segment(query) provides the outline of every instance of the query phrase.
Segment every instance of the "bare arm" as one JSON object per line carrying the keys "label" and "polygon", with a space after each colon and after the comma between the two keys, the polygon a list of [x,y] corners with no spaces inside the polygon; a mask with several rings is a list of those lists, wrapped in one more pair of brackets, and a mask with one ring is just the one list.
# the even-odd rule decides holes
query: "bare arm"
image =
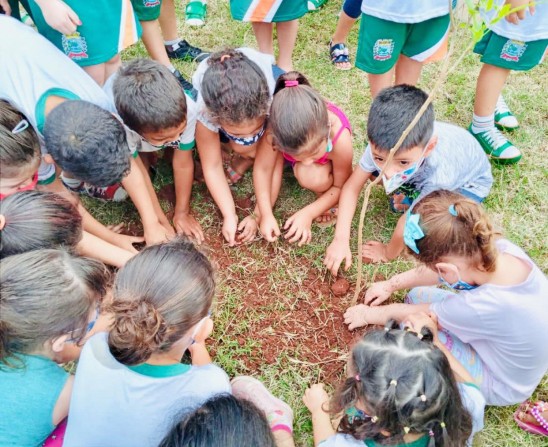
{"label": "bare arm", "polygon": [[135,252],[130,252],[108,242],[90,233],[84,231],[82,239],[78,244],[77,247],[78,252],[83,256],[85,256],[100,260],[106,264],[121,268],[130,259],[137,253]]}
{"label": "bare arm", "polygon": [[307,389],[303,397],[303,401],[311,413],[313,427],[314,445],[317,446],[322,442],[336,433],[332,425],[329,413],[324,410],[328,407],[329,397],[326,392],[322,383],[312,385],[309,389]]}
{"label": "bare arm", "polygon": [[74,376],[70,375],[67,379],[63,388],[53,409],[52,421],[54,425],[57,425],[63,421],[68,415],[70,402],[74,381]]}

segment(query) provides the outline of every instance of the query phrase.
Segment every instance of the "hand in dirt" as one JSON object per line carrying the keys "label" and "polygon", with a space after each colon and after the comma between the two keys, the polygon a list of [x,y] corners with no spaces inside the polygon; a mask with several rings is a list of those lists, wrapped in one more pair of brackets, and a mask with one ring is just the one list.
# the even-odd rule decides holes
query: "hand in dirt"
{"label": "hand in dirt", "polygon": [[348,325],[348,329],[351,330],[371,324],[384,324],[385,322],[380,314],[381,310],[381,307],[372,307],[362,304],[349,307],[344,314],[344,322]]}
{"label": "hand in dirt", "polygon": [[166,241],[174,235],[173,228],[170,234],[167,230],[159,221],[153,227],[149,228],[145,228],[144,236],[147,245],[152,245],[161,243]]}
{"label": "hand in dirt", "polygon": [[194,238],[197,244],[201,245],[200,244],[204,242],[205,238],[202,227],[196,219],[188,212],[176,212],[173,218],[173,222],[175,229],[178,234],[183,234],[186,236]]}
{"label": "hand in dirt", "polygon": [[393,292],[392,288],[389,281],[381,281],[371,285],[366,292],[365,296],[364,303],[372,306],[376,306],[384,302],[390,297]]}
{"label": "hand in dirt", "polygon": [[438,333],[438,326],[437,315],[432,312],[428,313],[422,312],[410,314],[404,321],[404,327],[408,327],[417,334],[421,332],[422,328],[426,327],[432,332],[434,344],[439,344]]}
{"label": "hand in dirt", "polygon": [[111,224],[106,226],[107,228],[108,229],[113,232],[119,234],[124,230],[125,225],[124,223],[121,223],[117,224]]}
{"label": "hand in dirt", "polygon": [[260,222],[260,231],[263,237],[269,242],[275,242],[281,234],[278,224],[274,216],[270,215],[271,216],[267,216],[261,217]]}
{"label": "hand in dirt", "polygon": [[528,7],[531,15],[535,14],[535,4],[530,0],[506,0],[504,4],[510,5],[510,10],[514,9],[519,8],[519,10],[515,12],[506,15],[505,20],[517,26],[521,20],[525,19],[527,7]]}
{"label": "hand in dirt", "polygon": [[236,215],[232,215],[234,216],[229,216],[224,218],[222,229],[222,234],[225,239],[228,243],[230,247],[236,246],[236,234],[238,226],[238,219]]}
{"label": "hand in dirt", "polygon": [[135,254],[139,252],[138,251],[133,244],[139,244],[144,242],[146,238],[139,236],[133,236],[121,234],[117,234],[116,241],[115,245],[128,251]]}
{"label": "hand in dirt", "polygon": [[304,245],[310,243],[312,236],[311,228],[312,222],[312,218],[305,212],[301,210],[291,216],[286,222],[283,228],[287,230],[284,236],[285,239],[292,243],[298,242],[299,247]]}
{"label": "hand in dirt", "polygon": [[324,409],[329,401],[329,397],[327,393],[324,388],[324,383],[320,383],[312,385],[304,392],[303,401],[308,410],[313,414],[319,411],[327,411]]}
{"label": "hand in dirt", "polygon": [[78,26],[83,25],[78,16],[65,2],[58,0],[50,0],[45,5],[43,1],[39,2],[42,13],[47,24],[62,34],[69,35],[75,32]]}
{"label": "hand in dirt", "polygon": [[389,260],[387,256],[387,246],[381,242],[375,241],[367,241],[362,247],[362,256],[371,259],[371,262],[375,263],[384,262],[388,262]]}
{"label": "hand in dirt", "polygon": [[348,270],[351,265],[352,261],[352,256],[349,244],[334,239],[327,249],[325,257],[323,263],[331,272],[333,276],[337,276],[338,271],[340,266],[344,259],[345,264],[344,267],[344,271]]}
{"label": "hand in dirt", "polygon": [[256,235],[258,226],[256,219],[253,215],[249,215],[242,220],[238,226],[238,230],[240,233],[237,237],[238,243],[247,243],[253,241]]}

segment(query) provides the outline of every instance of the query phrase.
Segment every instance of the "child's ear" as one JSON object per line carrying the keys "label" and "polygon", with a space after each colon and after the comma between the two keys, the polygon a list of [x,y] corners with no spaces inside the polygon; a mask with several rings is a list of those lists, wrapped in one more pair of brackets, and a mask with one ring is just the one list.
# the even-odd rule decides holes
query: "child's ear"
{"label": "child's ear", "polygon": [[50,164],[54,164],[54,161],[51,155],[49,154],[44,154],[43,156],[42,154],[42,159],[45,163]]}
{"label": "child's ear", "polygon": [[428,157],[430,155],[437,145],[438,141],[438,137],[437,135],[433,135],[429,141],[426,146],[425,151],[424,157]]}
{"label": "child's ear", "polygon": [[69,337],[68,335],[62,335],[62,336],[55,338],[50,342],[51,344],[51,349],[54,353],[58,353],[62,352]]}

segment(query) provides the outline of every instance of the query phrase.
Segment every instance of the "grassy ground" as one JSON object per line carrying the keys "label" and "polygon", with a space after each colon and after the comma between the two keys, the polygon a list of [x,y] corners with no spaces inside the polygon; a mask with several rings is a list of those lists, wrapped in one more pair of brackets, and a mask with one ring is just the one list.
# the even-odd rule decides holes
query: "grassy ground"
{"label": "grassy ground", "polygon": [[[282,242],[268,246],[263,241],[241,249],[230,249],[219,240],[221,223],[204,186],[195,187],[193,207],[208,235],[213,255],[219,266],[219,292],[213,348],[216,361],[231,375],[246,373],[260,377],[270,389],[290,403],[295,410],[295,432],[297,445],[312,445],[311,424],[300,399],[307,384],[325,378],[328,363],[299,360],[300,356],[315,351],[309,337],[302,343],[294,333],[280,329],[280,322],[313,296],[325,301],[326,309],[334,304],[344,311],[350,298],[335,299],[310,285],[310,276],[321,281],[330,281],[321,264],[324,251],[333,235],[333,229],[315,229],[313,243],[301,249]],[[548,105],[546,94],[548,87],[547,64],[530,72],[512,74],[504,92],[508,103],[521,122],[521,128],[511,137],[525,155],[517,166],[503,167],[492,166],[495,182],[491,194],[484,204],[492,217],[510,239],[525,249],[546,273],[548,266],[546,243],[548,239],[547,215],[548,191],[547,185]],[[328,58],[327,43],[335,27],[341,1],[332,0],[319,12],[302,18],[294,60],[295,68],[305,73],[324,96],[337,104],[348,114],[354,130],[355,163],[365,148],[365,125],[371,100],[365,73],[353,68],[350,72],[335,71]],[[218,49],[229,46],[256,46],[250,26],[231,20],[227,0],[210,0],[207,25],[198,31],[185,27],[182,10],[177,11],[180,18],[180,35],[205,49]],[[476,80],[480,66],[477,55],[468,54],[456,72],[452,73],[434,104],[437,118],[467,127],[471,118]],[[513,407],[487,409],[485,430],[477,437],[476,446],[542,446],[544,441],[518,429],[512,419]],[[398,216],[389,212],[385,193],[378,189],[372,192],[363,238],[388,241]],[[300,190],[293,179],[288,179],[284,184],[275,213],[282,220],[311,200],[311,195]],[[138,217],[130,203],[116,205],[88,202],[95,215],[106,223],[134,220]],[[378,267],[378,274],[389,276],[409,268],[411,264],[403,259]],[[439,64],[424,67],[420,86],[427,90],[438,76]],[[242,197],[252,192],[251,178],[249,174],[234,193]],[[140,44],[126,52],[125,59],[147,56],[144,48]],[[279,339],[289,347],[271,356],[269,343]],[[173,181],[169,168],[163,168],[157,187]],[[356,50],[358,26],[350,34],[349,45],[353,59]],[[548,398],[548,381],[545,377],[536,393],[541,397]],[[177,66],[189,78],[195,68],[195,64],[182,63]],[[458,48],[463,48],[469,39],[466,30],[458,31]],[[351,283],[355,282],[355,265],[347,275]],[[365,275],[371,275],[374,268],[364,265]],[[356,252],[356,233],[354,229],[352,246]],[[340,359],[337,363],[342,375],[344,362]],[[342,334],[346,329],[341,323],[336,329]],[[250,294],[255,296],[254,306],[250,306]],[[335,349],[340,349],[340,343],[334,343]]]}

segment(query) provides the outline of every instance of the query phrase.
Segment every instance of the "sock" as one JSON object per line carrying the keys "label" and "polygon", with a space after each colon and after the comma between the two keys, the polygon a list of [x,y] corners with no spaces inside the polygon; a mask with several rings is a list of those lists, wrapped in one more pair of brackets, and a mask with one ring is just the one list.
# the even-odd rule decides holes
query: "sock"
{"label": "sock", "polygon": [[494,127],[494,113],[487,116],[478,116],[474,113],[473,116],[472,126],[471,128],[473,133],[478,133],[486,131]]}
{"label": "sock", "polygon": [[178,48],[179,48],[181,40],[180,38],[176,38],[175,40],[172,40],[164,41],[165,48],[166,46],[170,51],[174,51]]}
{"label": "sock", "polygon": [[62,179],[63,183],[72,188],[78,188],[81,184],[82,183],[80,180],[72,178],[66,177],[65,175],[61,174]]}

